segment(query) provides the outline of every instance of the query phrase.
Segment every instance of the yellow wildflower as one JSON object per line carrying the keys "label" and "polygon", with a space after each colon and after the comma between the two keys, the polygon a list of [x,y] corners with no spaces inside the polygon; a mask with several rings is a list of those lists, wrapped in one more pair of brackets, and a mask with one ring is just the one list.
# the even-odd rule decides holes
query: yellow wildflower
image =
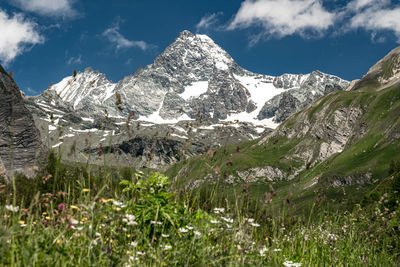
{"label": "yellow wildflower", "polygon": [[85,188],[81,191],[85,193],[90,191],[90,189],[86,188]]}
{"label": "yellow wildflower", "polygon": [[74,210],[79,210],[79,207],[75,206],[76,205],[71,205],[70,208]]}
{"label": "yellow wildflower", "polygon": [[22,220],[20,220],[19,223],[21,225],[26,223]]}
{"label": "yellow wildflower", "polygon": [[102,198],[99,200],[103,203],[115,202],[114,201],[116,200],[111,198],[112,199],[106,199]]}
{"label": "yellow wildflower", "polygon": [[85,222],[89,219],[85,217],[84,217],[80,220],[83,222]]}
{"label": "yellow wildflower", "polygon": [[46,220],[50,220],[51,219],[50,216],[46,216],[45,218]]}
{"label": "yellow wildflower", "polygon": [[43,212],[43,213],[41,214],[45,216],[49,214],[47,212]]}

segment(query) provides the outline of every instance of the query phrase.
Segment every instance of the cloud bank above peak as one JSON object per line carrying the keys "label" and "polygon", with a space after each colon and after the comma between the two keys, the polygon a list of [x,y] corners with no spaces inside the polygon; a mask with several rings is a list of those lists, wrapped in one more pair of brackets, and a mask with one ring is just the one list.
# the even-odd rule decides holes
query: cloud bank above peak
{"label": "cloud bank above peak", "polygon": [[116,24],[106,29],[102,34],[102,36],[106,38],[116,49],[116,51],[123,49],[131,48],[133,47],[141,49],[143,51],[154,48],[155,46],[151,44],[146,43],[145,41],[139,40],[140,41],[134,40],[130,40],[123,36],[120,32],[120,28],[119,23],[116,23]]}
{"label": "cloud bank above peak", "polygon": [[395,35],[400,43],[400,4],[395,5],[394,6],[390,0],[355,0],[349,3],[347,11],[351,14],[348,27],[351,29],[363,29],[372,32],[372,35],[384,31],[390,31],[395,34]]}
{"label": "cloud bank above peak", "polygon": [[[253,27],[259,29],[259,33],[251,36],[250,47],[262,39],[275,38],[282,38],[287,36],[296,35],[306,38],[318,38],[329,34],[329,29],[335,29],[335,31],[346,32],[359,29],[371,32],[371,36],[375,36],[379,33],[385,31],[393,32],[400,43],[400,3],[389,0],[353,0],[344,5],[338,5],[336,1],[308,0],[246,0],[242,2],[240,7],[231,20],[224,28],[229,31],[241,30]],[[212,17],[208,17],[213,23],[207,28],[209,29],[215,22]],[[207,18],[203,17],[199,24]]]}
{"label": "cloud bank above peak", "polygon": [[241,29],[253,26],[259,26],[263,28],[265,34],[274,35],[278,37],[282,37],[295,34],[304,35],[305,31],[309,30],[319,32],[327,29],[335,23],[335,14],[325,9],[322,5],[320,1],[314,0],[259,0],[255,1],[251,0],[247,0],[242,3],[240,8],[227,28],[229,30]]}
{"label": "cloud bank above peak", "polygon": [[223,15],[222,11],[217,13],[207,14],[203,16],[199,22],[196,26],[196,28],[197,32],[201,31],[205,31],[212,28],[215,25],[219,22],[219,16]]}

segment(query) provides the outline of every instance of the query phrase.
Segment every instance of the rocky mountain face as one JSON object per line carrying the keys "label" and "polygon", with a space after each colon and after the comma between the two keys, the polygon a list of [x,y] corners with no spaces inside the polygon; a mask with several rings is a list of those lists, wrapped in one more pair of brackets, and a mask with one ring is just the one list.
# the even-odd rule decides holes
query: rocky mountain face
{"label": "rocky mountain face", "polygon": [[315,71],[307,75],[296,77],[292,75],[285,75],[282,77],[275,78],[274,85],[278,88],[285,88],[285,92],[274,97],[272,99],[265,103],[258,116],[259,119],[269,118],[273,117],[276,122],[282,122],[291,115],[303,109],[317,99],[332,92],[345,89],[349,84],[349,83],[335,76],[323,74],[321,71]]}
{"label": "rocky mountain face", "polygon": [[[51,86],[39,96],[29,98],[28,103],[44,136],[50,136],[43,141],[51,147],[60,144],[60,139],[73,138],[76,142],[77,136],[94,129],[120,133],[120,128],[127,129],[124,124],[152,125],[139,128],[134,135],[148,134],[148,130],[141,130],[147,127],[158,133],[167,129],[174,139],[181,141],[205,145],[209,147],[249,140],[259,137],[274,128],[289,116],[324,95],[334,91],[343,90],[348,87],[348,82],[337,77],[316,71],[306,75],[285,74],[277,77],[252,73],[238,66],[231,56],[206,35],[195,35],[187,31],[180,33],[176,40],[159,55],[153,63],[116,83],[107,80],[104,74],[88,69],[66,78],[56,84]],[[210,133],[219,128],[229,129],[227,136],[233,136],[237,139],[226,141],[226,135]],[[192,124],[183,131],[176,132],[176,128],[182,128],[179,124]],[[104,136],[92,139],[92,143],[103,142]],[[132,140],[130,135],[117,142]],[[97,124],[108,127],[95,128]]]}
{"label": "rocky mountain face", "polygon": [[5,169],[9,175],[15,171],[27,173],[32,172],[33,165],[38,165],[38,161],[41,157],[41,140],[40,133],[36,127],[32,115],[29,110],[25,107],[23,98],[19,89],[11,76],[0,66],[0,153],[0,168]]}

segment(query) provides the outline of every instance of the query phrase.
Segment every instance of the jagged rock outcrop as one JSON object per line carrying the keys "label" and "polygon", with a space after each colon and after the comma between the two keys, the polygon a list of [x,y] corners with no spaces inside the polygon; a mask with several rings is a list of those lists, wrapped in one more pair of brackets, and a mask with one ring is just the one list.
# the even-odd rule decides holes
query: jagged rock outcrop
{"label": "jagged rock outcrop", "polygon": [[355,185],[364,185],[372,183],[372,173],[368,172],[369,173],[361,174],[357,174],[345,176],[344,177],[334,176],[330,179],[332,180],[331,185],[331,186],[336,187],[348,186]]}
{"label": "jagged rock outcrop", "polygon": [[37,165],[41,155],[41,140],[39,131],[36,127],[32,116],[29,110],[25,107],[23,98],[19,89],[11,76],[0,66],[0,153],[0,161],[10,175],[15,171],[23,172],[34,165]]}
{"label": "jagged rock outcrop", "polygon": [[[335,110],[329,110],[332,108],[328,105],[323,107],[311,117],[308,112],[303,112],[297,115],[296,120],[296,124],[289,127],[280,127],[270,136],[266,137],[261,143],[270,138],[281,138],[283,137],[295,140],[302,140],[293,151],[294,153],[289,157],[300,157],[305,163],[312,162],[318,162],[323,161],[335,154],[343,151],[348,144],[352,137],[356,135],[360,137],[364,131],[355,131],[355,129],[362,129],[359,120],[363,113],[360,107],[342,108]],[[315,103],[319,105],[319,101]]]}
{"label": "jagged rock outcrop", "polygon": [[117,144],[110,146],[98,147],[91,150],[85,150],[85,152],[94,153],[99,155],[113,153],[130,155],[131,156],[140,159],[140,167],[144,166],[154,168],[168,164],[171,164],[177,162],[186,156],[190,156],[193,153],[200,153],[202,146],[195,144],[191,144],[192,149],[188,150],[186,154],[184,151],[185,143],[177,140],[173,140],[162,137],[136,136],[136,137],[127,141],[123,141],[121,144]]}
{"label": "jagged rock outcrop", "polygon": [[264,181],[268,181],[281,180],[285,178],[286,174],[279,169],[278,168],[274,168],[270,166],[264,166],[266,167],[261,167],[253,168],[243,171],[239,171],[237,172],[237,176],[244,182],[254,182],[259,180]]}
{"label": "jagged rock outcrop", "polygon": [[208,117],[212,115],[212,118],[217,119],[226,119],[232,112],[237,113],[247,112],[248,109],[251,113],[255,108],[253,107],[249,109],[247,107],[253,103],[249,101],[250,93],[240,82],[236,80],[232,74],[225,70],[215,70],[210,79],[207,92],[200,98],[193,100],[190,105],[192,112],[188,114],[191,117],[195,117],[199,111],[204,117]]}
{"label": "jagged rock outcrop", "polygon": [[274,78],[274,85],[280,88],[288,89],[280,94],[274,97],[265,104],[258,115],[258,119],[273,118],[275,122],[281,123],[291,115],[301,110],[317,99],[332,92],[336,91],[345,90],[349,85],[349,83],[335,76],[325,74],[319,71],[315,71],[308,75],[291,75],[287,74]]}

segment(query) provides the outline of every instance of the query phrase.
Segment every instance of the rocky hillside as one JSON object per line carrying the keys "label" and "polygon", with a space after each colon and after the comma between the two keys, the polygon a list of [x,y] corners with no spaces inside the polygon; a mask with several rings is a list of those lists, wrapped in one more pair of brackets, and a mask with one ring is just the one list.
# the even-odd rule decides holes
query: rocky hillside
{"label": "rocky hillside", "polygon": [[28,173],[33,171],[32,166],[38,165],[38,161],[41,151],[41,140],[39,131],[36,127],[31,113],[25,106],[21,91],[18,88],[12,77],[0,66],[0,153],[0,168],[6,170],[9,175],[16,171]]}
{"label": "rocky hillside", "polygon": [[[396,63],[387,68],[386,62],[397,62],[399,47],[372,68],[375,79],[371,78],[371,72],[362,78],[354,90],[334,92],[316,101],[303,110],[291,116],[273,132],[260,139],[234,146],[222,148],[213,153],[211,158],[209,154],[175,166],[168,171],[182,187],[193,188],[212,180],[224,181],[229,184],[254,183],[265,184],[256,190],[267,192],[270,185],[283,194],[287,194],[289,190],[296,198],[307,198],[316,193],[336,194],[345,186],[354,191],[352,196],[388,176],[389,165],[392,160],[400,160],[400,101],[400,81]],[[390,73],[383,82],[381,73]]]}
{"label": "rocky hillside", "polygon": [[367,89],[371,89],[375,90],[384,88],[398,83],[400,79],[400,47],[394,49],[387,55],[381,60],[371,67],[367,74],[360,80],[355,82],[354,86],[348,89],[355,90],[359,90],[360,88]]}

